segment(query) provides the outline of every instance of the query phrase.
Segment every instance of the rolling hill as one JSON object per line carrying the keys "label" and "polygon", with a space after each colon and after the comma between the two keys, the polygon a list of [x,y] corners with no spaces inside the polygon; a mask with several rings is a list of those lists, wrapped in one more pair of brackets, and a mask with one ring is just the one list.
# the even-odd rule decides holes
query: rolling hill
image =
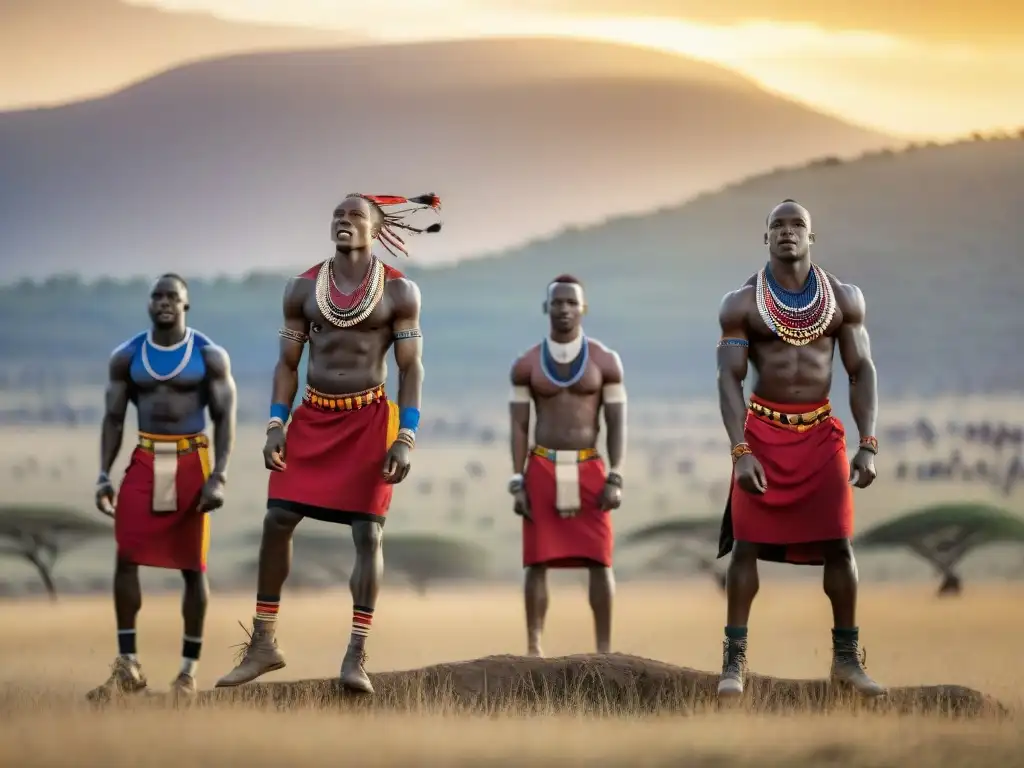
{"label": "rolling hill", "polygon": [[63,103],[106,93],[169,68],[208,57],[249,51],[288,50],[341,45],[358,40],[355,36],[342,32],[230,22],[199,12],[168,12],[111,0],[0,0],[0,109],[25,108]]}
{"label": "rolling hill", "polygon": [[53,109],[0,114],[0,228],[4,233],[0,280],[70,271],[91,276],[145,274],[171,269],[195,275],[306,267],[324,253],[329,212],[341,195],[352,190],[408,194],[436,191],[445,201],[447,233],[417,242],[416,262],[423,264],[504,249],[570,225],[591,224],[607,216],[647,211],[755,172],[828,153],[851,154],[890,143],[886,137],[857,128],[767,93],[720,68],[639,48],[553,39],[408,44],[238,56],[181,67],[106,97]]}
{"label": "rolling hill", "polygon": [[[546,332],[540,307],[546,282],[560,272],[572,272],[586,282],[591,309],[587,330],[621,351],[633,394],[648,397],[713,397],[717,308],[722,294],[740,285],[766,258],[761,241],[766,213],[780,198],[796,197],[811,209],[817,234],[816,260],[845,281],[859,284],[866,294],[881,391],[887,395],[1020,390],[1024,361],[1011,347],[1024,333],[1024,314],[1020,310],[1024,271],[1019,245],[1024,237],[1024,139],[1005,139],[873,154],[845,163],[832,158],[797,169],[772,172],[652,214],[617,219],[455,267],[412,271],[423,291],[428,397],[480,395],[503,398],[511,358]],[[85,284],[70,278],[11,286],[0,291],[0,353],[7,365],[9,387],[18,386],[15,370],[58,371],[69,381],[101,380],[107,351],[143,324],[147,282]],[[282,275],[253,275],[246,279],[197,282],[192,289],[192,321],[230,349],[241,385],[263,394],[275,355]],[[842,376],[838,376],[840,398],[846,399]]]}

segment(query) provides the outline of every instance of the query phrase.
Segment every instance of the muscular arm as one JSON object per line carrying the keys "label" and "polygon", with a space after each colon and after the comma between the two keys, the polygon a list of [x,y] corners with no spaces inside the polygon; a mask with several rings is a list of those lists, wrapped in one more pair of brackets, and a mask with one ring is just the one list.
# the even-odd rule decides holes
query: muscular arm
{"label": "muscular arm", "polygon": [[230,367],[230,360],[226,351],[218,347],[208,347],[203,351],[207,370],[209,397],[209,409],[214,429],[214,452],[215,462],[211,473],[225,478],[234,442],[236,419],[236,407],[237,391]]}
{"label": "muscular arm", "polygon": [[624,381],[624,370],[618,353],[610,352],[610,360],[604,368],[603,394],[603,408],[607,431],[606,438],[610,472],[621,473],[626,451],[626,395]]}
{"label": "muscular arm", "polygon": [[719,316],[721,339],[717,348],[717,377],[721,417],[732,447],[743,442],[746,411],[743,388],[748,368],[748,339],[745,296],[742,290],[725,295],[721,305]]}
{"label": "muscular arm", "polygon": [[531,391],[530,387],[531,371],[528,360],[524,356],[516,360],[511,371],[510,417],[511,423],[511,455],[514,474],[523,474],[528,456],[531,403]]}
{"label": "muscular arm", "polygon": [[109,362],[108,382],[105,393],[105,411],[101,429],[100,452],[100,475],[108,476],[122,446],[125,416],[129,400],[130,384],[129,374],[131,359],[130,353],[123,350],[116,350],[112,355]]}
{"label": "muscular arm", "polygon": [[419,331],[421,307],[421,294],[415,283],[407,279],[400,279],[393,283],[394,316],[392,330],[396,337],[394,348],[395,359],[399,372],[398,404],[400,409],[413,408],[418,410],[420,406],[424,371],[422,359],[422,336],[416,334],[403,339],[403,332]]}
{"label": "muscular arm", "polygon": [[850,387],[850,406],[861,439],[875,436],[877,413],[877,372],[871,356],[869,336],[865,326],[866,308],[863,293],[855,286],[848,285],[844,287],[846,298],[842,307],[843,321],[838,333],[838,344],[843,365],[849,377]]}
{"label": "muscular arm", "polygon": [[309,332],[309,322],[305,316],[304,305],[308,281],[293,277],[288,283],[285,289],[283,303],[283,326],[280,332],[279,358],[274,370],[272,396],[272,403],[285,405],[290,409],[294,402],[298,387],[298,368]]}

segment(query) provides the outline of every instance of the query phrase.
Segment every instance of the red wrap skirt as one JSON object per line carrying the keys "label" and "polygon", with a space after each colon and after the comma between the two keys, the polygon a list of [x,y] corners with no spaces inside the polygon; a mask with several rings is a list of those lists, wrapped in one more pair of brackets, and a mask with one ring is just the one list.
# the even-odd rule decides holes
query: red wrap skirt
{"label": "red wrap skirt", "polygon": [[[611,513],[601,509],[600,502],[607,475],[605,464],[595,450],[573,451],[555,451],[539,447],[534,449],[528,461],[524,481],[532,517],[523,521],[523,567],[542,565],[557,568],[585,567],[591,565],[612,566],[614,540]],[[570,505],[579,510],[572,517],[563,517],[558,510]]]}
{"label": "red wrap skirt", "polygon": [[115,506],[115,537],[119,559],[145,566],[192,571],[205,571],[209,540],[209,516],[198,511],[200,495],[211,470],[208,439],[205,435],[177,436],[140,433],[139,444],[134,450],[118,493]]}
{"label": "red wrap skirt", "polygon": [[366,392],[350,395],[326,395],[307,388],[303,401],[294,412],[288,425],[284,458],[287,468],[282,472],[270,472],[267,507],[290,510],[307,517],[328,522],[347,524],[358,521],[384,522],[391,502],[394,486],[385,482],[383,476],[385,458],[398,433],[398,405],[388,401],[382,386]]}
{"label": "red wrap skirt", "polygon": [[755,396],[751,400],[745,423],[744,438],[765,470],[768,490],[763,494],[746,492],[733,480],[723,520],[719,558],[731,551],[733,540],[759,544],[759,559],[797,564],[818,565],[823,563],[821,542],[852,538],[854,525],[854,508],[844,429],[840,421],[832,415],[828,402],[794,405],[771,403]]}

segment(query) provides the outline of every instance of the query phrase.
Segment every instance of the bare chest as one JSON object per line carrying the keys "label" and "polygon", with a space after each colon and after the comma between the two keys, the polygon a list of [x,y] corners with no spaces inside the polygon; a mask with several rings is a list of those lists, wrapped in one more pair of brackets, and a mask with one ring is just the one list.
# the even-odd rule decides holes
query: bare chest
{"label": "bare chest", "polygon": [[369,352],[380,347],[381,343],[390,343],[393,317],[393,309],[386,293],[364,320],[346,327],[341,327],[327,318],[321,309],[314,293],[308,297],[304,305],[304,312],[309,324],[309,342],[313,350],[325,351],[343,348],[358,352]]}

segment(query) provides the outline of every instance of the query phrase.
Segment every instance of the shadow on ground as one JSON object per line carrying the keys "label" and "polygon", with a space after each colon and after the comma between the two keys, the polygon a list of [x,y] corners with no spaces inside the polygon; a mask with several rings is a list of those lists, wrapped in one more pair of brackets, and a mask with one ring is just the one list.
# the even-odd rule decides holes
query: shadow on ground
{"label": "shadow on ground", "polygon": [[[686,714],[716,708],[717,675],[629,655],[578,655],[547,659],[505,655],[431,666],[416,670],[370,674],[376,693],[373,697],[346,692],[335,679],[263,683],[200,692],[195,703],[200,706],[242,705],[287,709],[305,707],[322,708],[411,710],[490,714],[566,712],[612,715]],[[1010,714],[1004,705],[979,691],[955,685],[894,688],[882,699],[868,701],[822,680],[791,680],[751,675],[740,709],[763,713],[857,711],[905,714],[937,714],[959,717],[998,717]]]}

